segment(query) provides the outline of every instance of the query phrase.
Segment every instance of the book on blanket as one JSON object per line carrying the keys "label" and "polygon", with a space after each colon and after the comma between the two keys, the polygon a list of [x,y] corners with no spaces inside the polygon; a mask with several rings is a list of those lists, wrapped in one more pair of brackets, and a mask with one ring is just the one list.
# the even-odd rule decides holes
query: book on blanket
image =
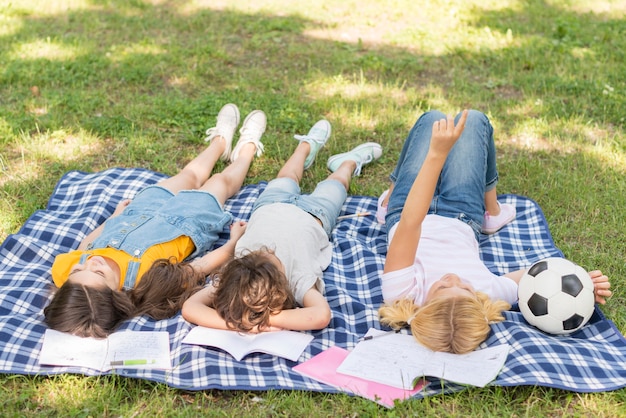
{"label": "book on blanket", "polygon": [[222,349],[232,355],[237,361],[241,361],[245,356],[255,352],[259,352],[285,358],[293,361],[297,361],[301,354],[313,339],[312,335],[299,332],[283,330],[279,331],[264,332],[256,334],[248,333],[244,333],[232,330],[222,330],[209,328],[200,326],[196,326],[186,335],[182,342],[188,344],[214,347]]}
{"label": "book on blanket", "polygon": [[39,358],[39,364],[49,366],[71,366],[86,367],[104,372],[116,368],[132,368],[171,369],[169,333],[165,331],[123,331],[114,333],[103,339],[85,338],[53,330],[48,328],[44,335],[44,339]]}
{"label": "book on blanket", "polygon": [[483,387],[496,378],[505,363],[509,350],[508,344],[494,346],[478,350],[465,354],[455,354],[433,351],[421,345],[410,335],[372,329],[367,332],[364,340],[358,343],[337,369],[338,373],[349,375],[403,389],[413,389],[420,377],[434,377],[461,384]]}
{"label": "book on blanket", "polygon": [[413,389],[409,390],[402,389],[355,377],[337,373],[337,369],[349,354],[348,350],[336,346],[332,346],[308,360],[293,367],[293,370],[303,375],[336,388],[347,393],[360,396],[373,401],[388,408],[393,408],[396,400],[402,401],[409,398],[417,393],[428,384],[421,379]]}

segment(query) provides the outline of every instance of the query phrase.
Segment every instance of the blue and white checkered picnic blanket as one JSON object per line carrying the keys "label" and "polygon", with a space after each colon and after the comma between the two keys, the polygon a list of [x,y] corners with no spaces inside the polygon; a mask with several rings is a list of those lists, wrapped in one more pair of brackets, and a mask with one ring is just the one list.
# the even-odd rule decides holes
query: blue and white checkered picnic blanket
{"label": "blue and white checkered picnic blanket", "polygon": [[[85,235],[106,219],[121,199],[131,198],[142,188],[165,177],[147,170],[116,168],[97,173],[70,172],[60,180],[45,210],[35,212],[17,233],[9,236],[0,248],[0,373],[17,374],[47,374],[70,373],[93,375],[101,372],[85,368],[38,366],[38,358],[45,330],[42,310],[49,300],[49,290],[52,285],[50,268],[56,255],[74,249]],[[506,321],[495,325],[487,344],[510,343],[511,350],[503,370],[493,384],[505,386],[520,385],[542,385],[583,392],[611,390],[626,386],[626,341],[612,323],[597,309],[589,324],[571,337],[552,337],[537,331],[525,323],[519,311],[506,312]],[[370,327],[380,328],[376,312],[382,301],[380,277],[386,251],[386,233],[372,216],[340,220],[332,236],[334,252],[332,263],[325,273],[326,295],[333,313],[330,325],[324,330],[313,332],[314,339],[299,360],[304,361],[333,345],[350,349]],[[291,389],[336,392],[334,388],[309,379],[293,371],[294,362],[264,354],[251,354],[239,362],[221,350],[181,344],[183,338],[192,326],[179,316],[156,322],[143,316],[123,323],[122,329],[169,331],[173,370],[118,370],[114,372],[125,376],[162,382],[170,386],[190,390],[210,389]],[[515,222],[481,242],[481,251],[485,261],[494,272],[501,273],[527,266],[542,258],[562,255],[552,241],[541,209],[529,198],[506,194],[500,198],[516,205],[518,214]],[[244,186],[239,194],[227,202],[227,209],[238,219],[248,219],[254,201],[266,184]],[[341,214],[376,210],[376,198],[350,195]],[[462,389],[458,384],[431,385],[417,397]],[[226,230],[216,245],[221,245],[227,237]]]}

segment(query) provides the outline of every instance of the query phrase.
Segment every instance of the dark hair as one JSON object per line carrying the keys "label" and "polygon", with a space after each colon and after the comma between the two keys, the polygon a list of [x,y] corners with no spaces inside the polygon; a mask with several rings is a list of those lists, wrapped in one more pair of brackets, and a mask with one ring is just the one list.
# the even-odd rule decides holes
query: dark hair
{"label": "dark hair", "polygon": [[105,338],[117,328],[121,322],[131,317],[134,307],[128,295],[124,292],[114,291],[107,287],[92,287],[66,281],[55,293],[49,305],[44,308],[45,321],[50,328],[84,337]]}
{"label": "dark hair", "polygon": [[168,318],[176,314],[182,307],[183,302],[193,294],[202,288],[206,279],[204,275],[196,272],[188,262],[178,262],[173,258],[156,260],[150,268],[145,272],[137,286],[129,292],[130,298],[135,308],[133,316],[147,315],[156,320]]}
{"label": "dark hair", "polygon": [[185,262],[178,263],[174,258],[157,260],[143,275],[135,288],[129,291],[114,291],[107,287],[95,287],[72,283],[68,280],[56,291],[50,303],[44,310],[45,320],[49,327],[56,330],[86,337],[104,338],[113,332],[123,321],[139,315],[147,315],[158,320],[173,316],[180,310],[184,301],[192,294],[201,288],[205,280],[204,276],[196,272],[190,264]]}
{"label": "dark hair", "polygon": [[248,332],[256,327],[260,329],[270,326],[270,316],[278,313],[283,310],[295,307],[295,300],[289,287],[287,279],[282,271],[268,258],[269,250],[263,249],[246,254],[242,257],[233,259],[224,266],[215,281],[216,289],[213,301],[213,307],[224,320],[229,328]]}

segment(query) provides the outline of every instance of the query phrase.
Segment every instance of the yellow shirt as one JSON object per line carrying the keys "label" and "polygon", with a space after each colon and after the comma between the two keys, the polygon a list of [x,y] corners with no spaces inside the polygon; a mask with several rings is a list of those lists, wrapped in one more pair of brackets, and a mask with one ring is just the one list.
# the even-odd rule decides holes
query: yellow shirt
{"label": "yellow shirt", "polygon": [[157,244],[147,249],[141,258],[134,257],[121,250],[108,247],[85,251],[77,250],[67,253],[61,254],[56,257],[51,270],[53,281],[57,287],[61,287],[66,281],[72,268],[79,263],[80,259],[83,254],[96,255],[109,258],[116,262],[120,269],[120,280],[119,289],[121,289],[125,278],[129,261],[141,262],[135,284],[139,283],[142,276],[152,265],[155,260],[173,257],[180,262],[190,255],[196,249],[190,237],[186,236],[181,236],[173,240],[161,244]]}

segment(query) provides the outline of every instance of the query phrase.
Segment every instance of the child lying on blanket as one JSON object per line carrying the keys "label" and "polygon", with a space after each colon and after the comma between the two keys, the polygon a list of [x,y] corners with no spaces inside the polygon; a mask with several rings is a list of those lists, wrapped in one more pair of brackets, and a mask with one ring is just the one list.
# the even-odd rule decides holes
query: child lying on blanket
{"label": "child lying on blanket", "polygon": [[[44,309],[45,319],[50,328],[83,336],[106,337],[123,321],[134,316],[146,314],[158,320],[174,315],[182,306],[183,301],[202,286],[207,275],[218,268],[232,256],[234,245],[245,229],[244,223],[235,223],[231,228],[230,241],[215,251],[204,254],[214,243],[225,226],[232,221],[232,216],[223,210],[224,202],[241,188],[255,154],[260,155],[263,149],[260,139],[266,127],[266,116],[260,109],[250,113],[243,122],[240,139],[231,154],[232,139],[240,119],[238,107],[228,103],[220,110],[215,127],[207,130],[209,146],[174,176],[142,190],[134,199],[121,202],[112,216],[84,239],[76,251],[56,256],[52,269],[53,280],[57,288],[49,305]],[[218,159],[225,160],[229,159],[233,162],[220,173],[210,176]],[[191,263],[183,260],[195,258]]]}
{"label": "child lying on blanket", "polygon": [[328,140],[331,130],[330,124],[323,120],[316,123],[306,136],[295,136],[301,142],[274,180],[270,181],[255,203],[245,232],[236,245],[235,258],[225,265],[210,285],[184,302],[182,313],[186,320],[206,327],[254,332],[276,329],[303,330],[321,329],[327,326],[331,317],[330,308],[323,294],[324,284],[321,277],[331,261],[332,249],[329,237],[347,196],[347,191],[352,177],[360,174],[362,166],[382,156],[382,148],[376,143],[364,143],[347,152],[330,157],[326,165],[332,173],[326,180],[319,183],[311,195],[302,195],[299,185],[304,171],[312,165],[319,150]]}
{"label": "child lying on blanket", "polygon": [[[480,231],[493,233],[514,219],[515,208],[497,202],[496,185],[498,178],[493,129],[485,114],[472,110],[465,110],[454,119],[436,111],[426,113],[419,118],[405,142],[396,167],[390,177],[392,184],[388,193],[381,201],[381,206],[388,208],[385,218],[389,245],[382,280],[383,297],[386,303],[379,311],[381,322],[397,328],[408,324],[417,340],[431,350],[458,353],[465,353],[473,350],[486,339],[490,331],[489,323],[503,320],[501,313],[517,300],[517,285],[525,270],[508,273],[501,277],[490,272],[480,259],[478,245]],[[596,301],[603,304],[611,295],[609,279],[599,271],[591,271],[590,275],[594,283]],[[485,211],[492,216],[484,217]]]}

